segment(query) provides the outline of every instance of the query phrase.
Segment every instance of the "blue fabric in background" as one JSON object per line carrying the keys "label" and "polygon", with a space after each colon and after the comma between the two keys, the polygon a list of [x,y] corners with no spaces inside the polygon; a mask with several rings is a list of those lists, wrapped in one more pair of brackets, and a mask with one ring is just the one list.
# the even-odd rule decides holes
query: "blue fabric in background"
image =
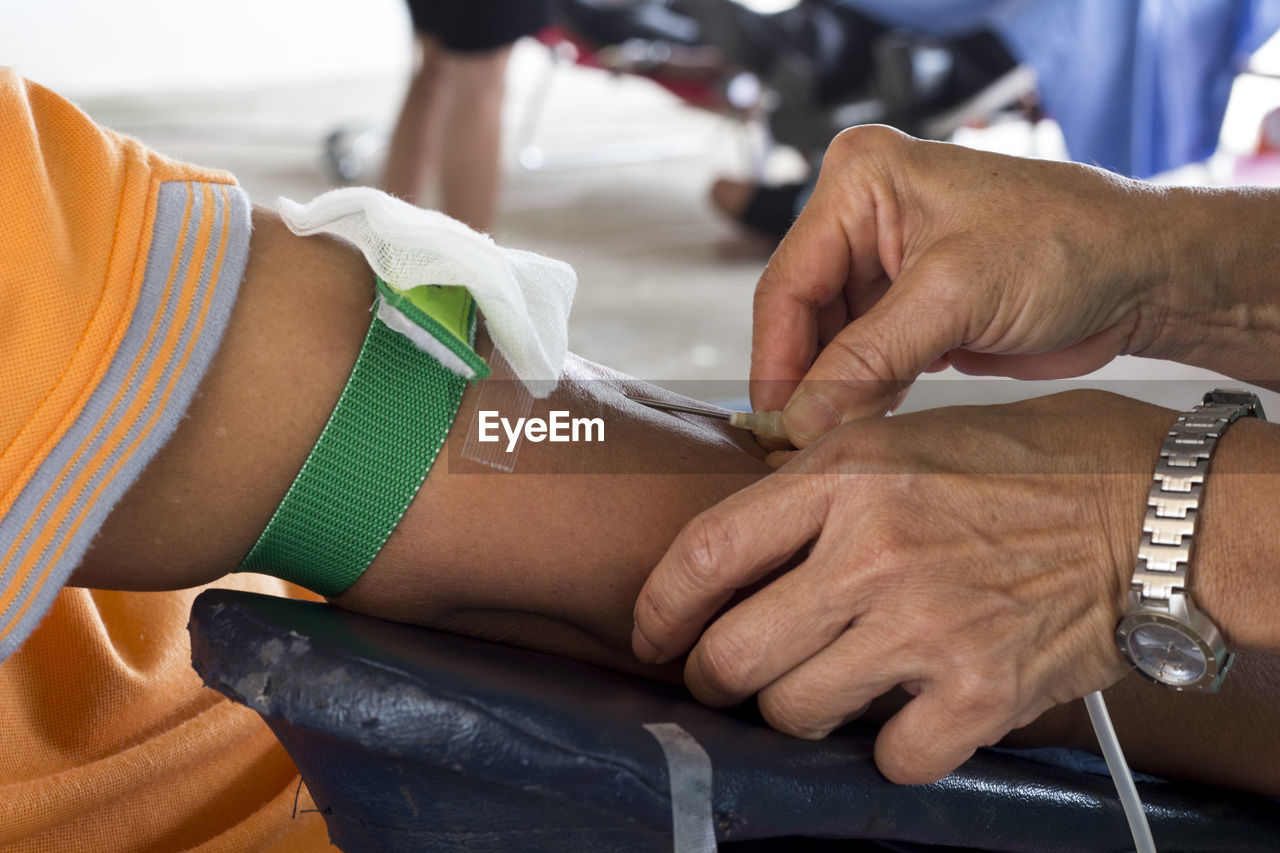
{"label": "blue fabric in background", "polygon": [[1070,157],[1127,175],[1143,178],[1210,157],[1217,145],[1232,82],[1247,60],[1280,26],[1280,0],[837,0],[889,25],[937,36],[952,36],[986,27],[998,32],[1013,56],[1035,69],[1044,107],[1061,125]]}

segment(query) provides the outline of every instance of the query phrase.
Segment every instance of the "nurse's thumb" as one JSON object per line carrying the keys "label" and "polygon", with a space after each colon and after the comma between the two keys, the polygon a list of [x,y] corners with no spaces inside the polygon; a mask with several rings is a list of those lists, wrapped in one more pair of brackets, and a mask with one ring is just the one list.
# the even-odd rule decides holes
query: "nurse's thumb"
{"label": "nurse's thumb", "polygon": [[925,309],[905,290],[897,290],[896,284],[869,312],[850,323],[822,350],[784,409],[784,424],[794,446],[804,448],[841,423],[855,418],[882,416],[908,387],[940,356],[961,345],[964,338],[964,318],[954,313]]}

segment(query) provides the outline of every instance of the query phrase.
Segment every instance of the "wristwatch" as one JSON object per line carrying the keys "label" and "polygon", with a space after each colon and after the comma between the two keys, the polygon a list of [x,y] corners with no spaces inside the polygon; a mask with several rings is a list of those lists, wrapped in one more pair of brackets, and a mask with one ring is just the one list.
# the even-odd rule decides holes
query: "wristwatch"
{"label": "wristwatch", "polygon": [[1218,389],[1206,394],[1198,407],[1177,417],[1162,446],[1149,495],[1140,546],[1129,590],[1126,611],[1115,633],[1121,651],[1136,670],[1153,681],[1178,690],[1218,691],[1234,657],[1228,652],[1218,627],[1196,607],[1187,590],[1189,572],[1204,480],[1216,443],[1230,424],[1242,417],[1265,417],[1257,394],[1231,389]]}

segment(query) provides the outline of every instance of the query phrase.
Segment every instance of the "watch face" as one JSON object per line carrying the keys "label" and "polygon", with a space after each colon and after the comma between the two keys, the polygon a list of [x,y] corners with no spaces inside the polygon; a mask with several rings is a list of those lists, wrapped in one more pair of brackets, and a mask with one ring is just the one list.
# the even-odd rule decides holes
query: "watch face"
{"label": "watch face", "polygon": [[1173,626],[1159,623],[1148,623],[1133,628],[1127,639],[1130,660],[1147,675],[1156,680],[1173,686],[1186,685],[1196,682],[1204,676],[1207,664],[1204,652],[1194,638]]}

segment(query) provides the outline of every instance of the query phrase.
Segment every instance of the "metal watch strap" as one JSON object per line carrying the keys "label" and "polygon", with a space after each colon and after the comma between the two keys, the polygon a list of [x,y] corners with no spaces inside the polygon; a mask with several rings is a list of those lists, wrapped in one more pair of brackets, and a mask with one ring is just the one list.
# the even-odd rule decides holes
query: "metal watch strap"
{"label": "metal watch strap", "polygon": [[1205,475],[1218,440],[1230,424],[1244,416],[1263,417],[1257,395],[1241,391],[1219,389],[1205,395],[1201,404],[1191,411],[1179,415],[1164,441],[1150,491],[1136,567],[1132,577],[1131,592],[1144,608],[1168,610],[1172,598],[1185,595],[1189,565]]}

